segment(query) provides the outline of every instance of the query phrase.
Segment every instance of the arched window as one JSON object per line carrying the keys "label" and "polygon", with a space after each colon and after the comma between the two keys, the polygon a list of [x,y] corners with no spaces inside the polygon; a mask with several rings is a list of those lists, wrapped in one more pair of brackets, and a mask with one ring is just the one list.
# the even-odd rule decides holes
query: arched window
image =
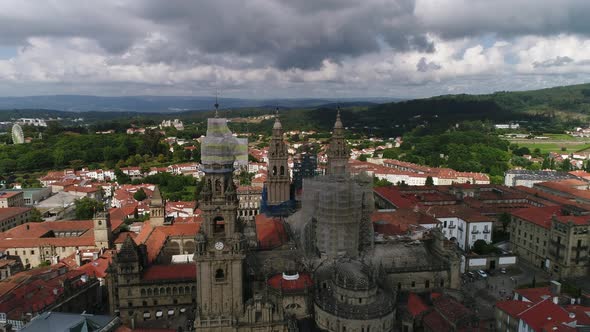
{"label": "arched window", "polygon": [[159,294],[159,292],[158,288],[155,288],[154,291],[154,296],[158,296]]}
{"label": "arched window", "polygon": [[150,288],[148,288],[147,293],[148,296],[152,296],[152,289]]}
{"label": "arched window", "polygon": [[141,296],[145,296],[146,294],[146,290],[145,289],[141,289],[141,293],[140,291],[141,295]]}
{"label": "arched window", "polygon": [[217,269],[215,275],[215,280],[218,281],[224,281],[225,279],[225,277],[223,269]]}
{"label": "arched window", "polygon": [[221,193],[222,191],[221,181],[220,180],[216,180],[215,183],[215,189],[216,193]]}
{"label": "arched window", "polygon": [[284,166],[281,166],[280,169],[280,173],[281,177],[283,175],[285,175],[285,171]]}
{"label": "arched window", "polygon": [[222,217],[218,216],[219,217],[214,218],[214,233],[224,233],[225,231],[224,227],[225,225],[224,220]]}
{"label": "arched window", "polygon": [[273,167],[272,175],[276,175],[277,173],[277,168],[278,167],[274,166]]}
{"label": "arched window", "polygon": [[176,295],[177,293],[177,287],[173,287],[172,292],[173,295]]}

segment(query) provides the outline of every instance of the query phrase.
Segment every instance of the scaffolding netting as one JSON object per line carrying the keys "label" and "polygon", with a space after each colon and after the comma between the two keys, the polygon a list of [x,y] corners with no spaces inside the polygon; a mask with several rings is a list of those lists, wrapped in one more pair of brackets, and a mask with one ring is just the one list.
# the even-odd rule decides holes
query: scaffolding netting
{"label": "scaffolding netting", "polygon": [[247,155],[247,139],[235,137],[227,125],[227,119],[223,118],[209,118],[208,121],[207,133],[202,143],[201,150],[201,162],[205,171],[214,172],[224,172],[233,169],[235,163],[237,167],[246,166],[248,160]]}

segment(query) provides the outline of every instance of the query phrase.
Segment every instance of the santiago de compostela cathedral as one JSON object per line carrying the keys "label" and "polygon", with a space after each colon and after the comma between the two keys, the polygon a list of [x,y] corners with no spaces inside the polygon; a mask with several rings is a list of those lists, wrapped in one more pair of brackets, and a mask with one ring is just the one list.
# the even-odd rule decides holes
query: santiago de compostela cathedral
{"label": "santiago de compostela cathedral", "polygon": [[[154,321],[173,321],[183,314],[188,323],[182,329],[209,332],[236,331],[266,331],[270,332],[315,331],[378,332],[400,330],[400,319],[396,313],[397,295],[406,290],[419,291],[460,287],[459,257],[454,248],[446,245],[439,230],[435,228],[429,241],[374,243],[370,215],[374,208],[371,177],[361,175],[351,176],[348,169],[349,153],[344,136],[344,128],[338,112],[327,154],[328,158],[326,174],[304,180],[301,207],[285,215],[267,217],[281,225],[287,239],[285,244],[277,248],[267,249],[253,245],[248,240],[244,229],[256,228],[256,223],[246,224],[238,218],[238,201],[234,176],[235,161],[247,156],[247,143],[233,136],[227,125],[227,120],[215,117],[208,120],[207,134],[202,144],[202,166],[205,174],[198,204],[203,213],[200,227],[178,224],[164,220],[163,202],[159,196],[150,206],[151,219],[137,237],[126,239],[113,259],[108,279],[111,313],[119,316],[125,324],[136,327],[153,326]],[[268,176],[265,184],[266,202],[271,208],[293,199],[282,126],[277,114],[273,128],[268,154]],[[182,264],[171,264],[166,252],[168,246],[180,242],[193,261]],[[152,244],[157,242],[159,233],[165,234],[161,251],[154,252]]]}

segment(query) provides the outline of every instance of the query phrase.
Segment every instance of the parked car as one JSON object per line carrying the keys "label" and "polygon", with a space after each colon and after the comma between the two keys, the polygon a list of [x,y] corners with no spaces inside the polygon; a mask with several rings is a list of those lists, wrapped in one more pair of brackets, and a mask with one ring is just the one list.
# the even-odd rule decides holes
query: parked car
{"label": "parked car", "polygon": [[500,271],[500,273],[505,274],[506,272],[506,268],[501,268]]}
{"label": "parked car", "polygon": [[488,276],[485,271],[481,270],[478,270],[477,272],[478,276],[480,276],[482,278],[487,278]]}
{"label": "parked car", "polygon": [[474,279],[476,278],[475,274],[472,272],[467,272],[466,274],[469,278]]}

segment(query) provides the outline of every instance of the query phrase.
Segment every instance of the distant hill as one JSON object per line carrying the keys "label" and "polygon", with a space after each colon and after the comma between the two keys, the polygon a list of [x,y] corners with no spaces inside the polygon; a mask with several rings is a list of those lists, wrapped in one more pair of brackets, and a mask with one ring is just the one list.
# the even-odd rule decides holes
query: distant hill
{"label": "distant hill", "polygon": [[[167,96],[144,96],[110,97],[79,95],[52,95],[48,96],[6,97],[0,97],[0,110],[23,109],[47,109],[71,112],[87,112],[91,111],[124,112],[159,113],[179,112],[193,110],[211,110],[215,101],[215,97]],[[301,108],[316,107],[321,105],[339,102],[371,102],[378,103],[402,100],[398,98],[353,98],[337,99],[319,98],[267,99],[252,99],[224,98],[220,100],[222,108],[228,109],[239,108],[279,107],[286,108]]]}

